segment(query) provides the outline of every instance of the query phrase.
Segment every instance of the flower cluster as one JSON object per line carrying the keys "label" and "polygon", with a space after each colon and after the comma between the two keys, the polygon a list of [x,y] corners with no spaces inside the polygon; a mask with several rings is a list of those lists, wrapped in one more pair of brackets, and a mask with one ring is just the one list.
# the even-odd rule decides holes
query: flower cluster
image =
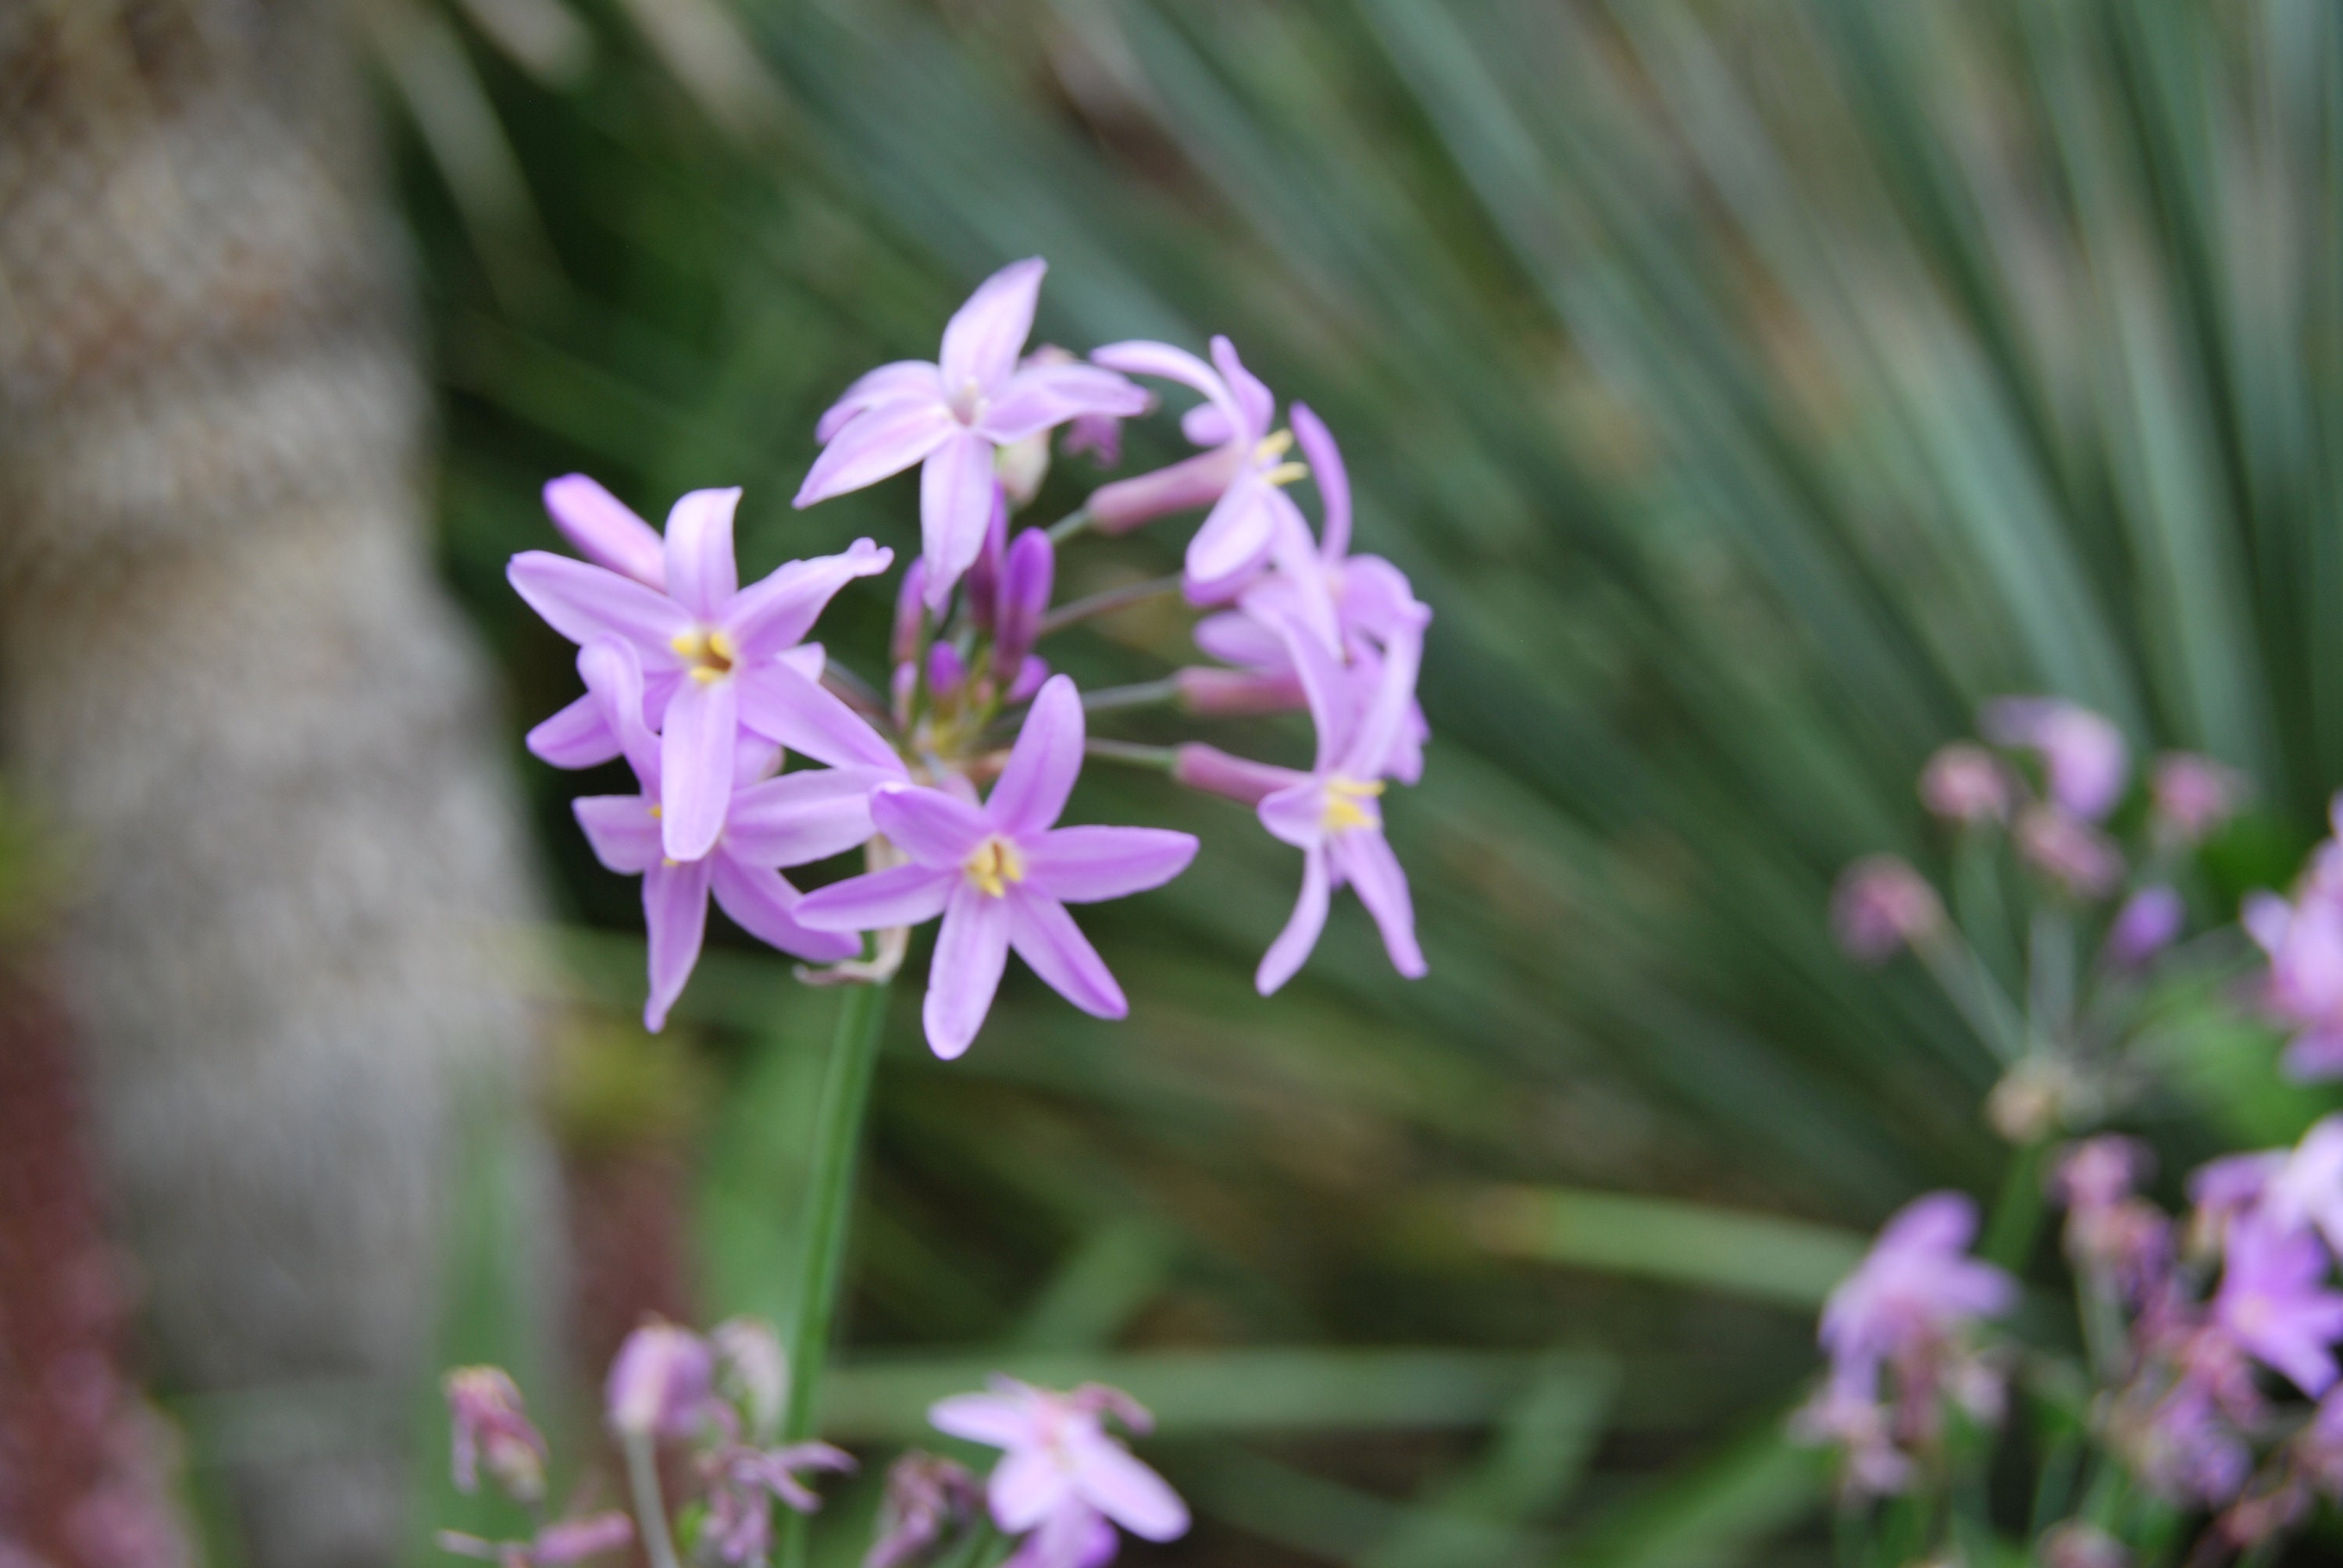
{"label": "flower cluster", "polygon": [[[1980,741],[1948,744],[1927,761],[1918,786],[1926,810],[1956,831],[1956,857],[1982,873],[1964,886],[1998,888],[1995,859],[2006,850],[2019,869],[2031,906],[2014,919],[1996,894],[1964,906],[1956,922],[1936,889],[1904,859],[1878,854],[1855,862],[1838,879],[1831,911],[1834,932],[1850,957],[1877,964],[1906,950],[1919,958],[2007,1070],[1987,1110],[1996,1128],[2016,1143],[2100,1121],[2138,1089],[2126,1053],[2153,968],[2168,958],[2188,926],[2189,908],[2180,890],[2190,854],[2237,809],[2243,781],[2220,763],[2189,753],[2164,753],[2149,768],[2144,807],[2133,810],[2131,749],[2107,719],[2062,699],[2026,697],[1995,699],[1979,712]],[[2263,924],[2282,940],[2288,908],[2271,900]],[[2330,1005],[2343,1010],[2343,945],[2338,945]],[[1995,968],[1980,951],[2024,957]]]}
{"label": "flower cluster", "polygon": [[658,1479],[658,1446],[664,1442],[684,1446],[700,1493],[685,1550],[697,1559],[736,1568],[762,1568],[769,1557],[772,1503],[809,1513],[821,1504],[799,1473],[852,1471],[850,1457],[823,1442],[776,1445],[788,1381],[782,1352],[769,1326],[745,1319],[728,1322],[705,1337],[659,1321],[645,1324],[624,1341],[608,1372],[604,1403],[606,1423],[623,1452],[634,1483],[635,1516],[618,1510],[569,1513],[548,1523],[542,1517],[548,1445],[528,1418],[511,1377],[497,1367],[464,1367],[447,1375],[456,1486],[473,1493],[483,1469],[509,1497],[540,1514],[537,1530],[528,1540],[495,1542],[444,1532],[440,1543],[449,1552],[496,1561],[503,1568],[555,1568],[618,1551],[641,1536],[655,1563],[673,1563],[676,1547]]}
{"label": "flower cluster", "polygon": [[[2111,1391],[2105,1405],[2105,1438],[2140,1477],[2175,1504],[2221,1510],[2215,1528],[2233,1550],[2248,1546],[2300,1518],[2315,1492],[2336,1497],[2343,1484],[2343,1400],[2336,1348],[2343,1342],[2343,1293],[2333,1288],[2338,1241],[2343,1241],[2343,1117],[2326,1118],[2292,1149],[2230,1156],[2198,1170],[2187,1184],[2193,1211],[2178,1224],[2133,1191],[2147,1168],[2144,1151],[2124,1140],[2102,1137],[2068,1148],[2062,1160],[2060,1194],[2067,1210],[2066,1242],[2084,1300],[2096,1370]],[[2279,1399],[2288,1389],[2319,1402],[2307,1422],[2286,1418]]]}
{"label": "flower cluster", "polygon": [[[903,575],[885,697],[808,638],[832,596],[893,560],[868,538],[741,586],[731,537],[738,489],[696,490],[676,502],[660,534],[593,480],[573,474],[546,487],[548,511],[583,560],[535,550],[514,558],[508,579],[551,627],[577,644],[584,695],[529,732],[530,750],[564,769],[627,761],[637,792],[579,799],[575,814],[603,865],[642,879],[650,976],[646,1027],[659,1029],[698,959],[710,897],[746,931],[821,969],[809,980],[878,980],[901,960],[907,928],[940,918],[923,1016],[930,1045],[945,1058],[965,1051],[982,1024],[1011,950],[1065,999],[1097,1017],[1123,1017],[1125,996],[1066,906],[1137,894],[1178,876],[1196,853],[1193,837],[1161,829],[1057,825],[1087,755],[1156,765],[1183,784],[1253,806],[1265,831],[1302,851],[1301,896],[1255,977],[1264,995],[1292,977],[1315,946],[1335,889],[1354,888],[1403,975],[1424,973],[1406,878],[1383,833],[1383,793],[1420,778],[1428,730],[1414,693],[1429,612],[1391,562],[1352,552],[1349,478],[1331,432],[1301,403],[1279,429],[1276,398],[1221,337],[1206,360],[1161,342],[1119,342],[1081,360],[1051,347],[1025,353],[1045,267],[1036,257],[996,273],[949,321],[937,361],[886,364],[855,381],[816,427],[823,447],[795,500],[801,508],[919,466],[921,553]],[[1195,743],[1167,749],[1089,744],[1085,709],[1128,706],[1132,691],[1083,695],[1036,651],[1044,636],[1130,597],[1111,593],[1051,611],[1058,546],[1085,531],[1116,533],[1194,508],[1206,509],[1178,586],[1205,615],[1196,642],[1216,663],[1182,669],[1151,690],[1192,715],[1307,710],[1317,734],[1310,769],[1274,767]],[[1047,472],[1052,433],[1109,462],[1120,456],[1120,426],[1157,401],[1133,377],[1170,382],[1202,397],[1180,422],[1199,453],[1157,471],[1101,486],[1079,511],[1048,529],[1011,527]],[[807,894],[783,874],[860,846],[868,871]],[[1315,535],[1287,487],[1313,477],[1323,514]]]}
{"label": "flower cluster", "polygon": [[1979,1420],[1998,1419],[2003,1382],[1999,1368],[1971,1342],[1978,1322],[2006,1314],[2015,1303],[2017,1286],[2005,1271],[1966,1255],[1978,1226],[1975,1204],[1961,1193],[1936,1192],[1915,1201],[1888,1221],[1860,1267],[1832,1292],[1821,1318],[1819,1339],[1830,1363],[1823,1387],[1793,1420],[1793,1433],[1806,1442],[1834,1444],[1845,1457],[1845,1485],[1857,1495],[1903,1492],[1940,1443],[1948,1402]]}
{"label": "flower cluster", "polygon": [[2289,1075],[2303,1081],[2343,1077],[2343,795],[2338,795],[2329,810],[2336,834],[2316,848],[2289,900],[2266,891],[2248,896],[2241,914],[2244,928],[2270,960],[2262,997],[2267,1010],[2295,1030],[2281,1064]]}

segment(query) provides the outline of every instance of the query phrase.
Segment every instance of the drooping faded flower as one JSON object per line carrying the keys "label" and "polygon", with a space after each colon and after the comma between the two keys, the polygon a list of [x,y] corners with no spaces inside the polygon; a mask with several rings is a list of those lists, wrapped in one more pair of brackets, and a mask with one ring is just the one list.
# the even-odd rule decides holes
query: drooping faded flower
{"label": "drooping faded flower", "polygon": [[860,488],[920,464],[923,588],[930,608],[940,611],[954,586],[978,556],[994,502],[996,451],[1084,415],[1133,416],[1145,410],[1149,395],[1111,370],[1079,362],[1018,362],[1033,319],[1046,263],[1038,256],[1011,264],[986,280],[947,324],[938,362],[901,361],[880,367],[857,380],[822,417],[815,434],[825,445],[793,502],[799,508]]}
{"label": "drooping faded flower", "polygon": [[509,1375],[498,1367],[482,1365],[453,1369],[443,1380],[450,1412],[453,1482],[458,1491],[469,1494],[477,1490],[478,1472],[483,1468],[508,1493],[518,1501],[532,1502],[543,1496],[548,1444],[527,1415],[520,1392]]}
{"label": "drooping faded flower", "polygon": [[[892,553],[862,539],[840,555],[788,563],[744,591],[739,586],[731,536],[738,488],[695,491],[679,499],[670,514],[664,543],[664,592],[597,565],[535,550],[514,557],[507,574],[515,588],[555,629],[581,646],[612,638],[631,647],[644,674],[644,723],[661,737],[661,836],[665,855],[680,861],[705,857],[723,827],[742,729],[828,763],[887,766],[892,754],[848,709],[785,658],[799,647],[827,603],[849,580],[886,569]],[[619,755],[618,738],[598,705],[581,701],[532,731],[532,749],[560,766],[590,766]]]}
{"label": "drooping faded flower", "polygon": [[951,1396],[930,1407],[930,1422],[947,1434],[1004,1450],[987,1483],[993,1521],[1005,1533],[1030,1535],[1013,1562],[1022,1568],[1095,1568],[1114,1554],[1113,1524],[1150,1541],[1170,1541],[1187,1532],[1189,1510],[1168,1484],[1106,1431],[1103,1417],[1111,1412],[1128,1430],[1143,1434],[1152,1427],[1147,1412],[1121,1392],[1091,1383],[1063,1394],[996,1376],[990,1392]]}
{"label": "drooping faded flower", "polygon": [[699,1336],[670,1323],[651,1321],[629,1333],[611,1363],[605,1388],[605,1417],[612,1432],[623,1438],[683,1437],[696,1433],[711,1411],[714,1357],[709,1345]]}
{"label": "drooping faded flower", "polygon": [[718,1560],[734,1568],[765,1568],[771,1544],[771,1503],[777,1500],[798,1513],[812,1513],[821,1507],[821,1498],[798,1476],[800,1471],[848,1473],[858,1468],[852,1457],[828,1443],[811,1442],[769,1449],[727,1442],[702,1457],[701,1469],[709,1483],[705,1536]]}
{"label": "drooping faded flower", "polygon": [[1980,716],[1980,731],[1996,744],[2034,751],[2042,760],[2051,800],[2063,811],[2087,822],[2098,821],[2121,799],[2129,774],[2129,750],[2120,730],[2105,717],[2069,701],[2054,698],[2014,697],[1986,703]]}
{"label": "drooping faded flower", "polygon": [[565,1568],[624,1549],[634,1540],[634,1524],[627,1514],[613,1510],[555,1521],[542,1527],[528,1541],[492,1542],[456,1532],[441,1532],[437,1539],[441,1548],[453,1553],[495,1563],[498,1568]]}
{"label": "drooping faded flower", "polygon": [[1118,984],[1064,906],[1121,898],[1162,885],[1187,867],[1198,847],[1192,835],[1166,829],[1098,826],[1055,828],[1082,763],[1085,728],[1081,700],[1071,678],[1056,675],[1038,693],[999,780],[982,803],[947,790],[906,785],[884,786],[870,798],[873,822],[910,863],[848,879],[810,894],[796,908],[797,920],[817,930],[858,931],[915,924],[942,915],[923,1011],[927,1039],[938,1056],[953,1059],[968,1049],[989,1010],[1011,948],[1058,993],[1094,1017],[1121,1018],[1128,1006]]}
{"label": "drooping faded flower", "polygon": [[871,789],[900,776],[900,770],[863,766],[771,774],[779,749],[747,744],[737,750],[717,839],[704,855],[687,860],[670,857],[660,839],[663,754],[639,718],[643,678],[629,645],[607,638],[582,650],[579,663],[591,693],[603,702],[642,789],[638,795],[581,797],[572,802],[573,812],[600,863],[615,873],[641,876],[649,973],[644,1027],[658,1032],[697,962],[703,943],[709,897],[748,932],[784,951],[818,963],[855,958],[860,945],[849,936],[804,925],[797,913],[802,897],[778,869],[822,859],[866,841],[874,830],[869,805]]}
{"label": "drooping faded flower", "polygon": [[903,1455],[890,1467],[871,1545],[861,1568],[900,1568],[929,1560],[973,1523],[983,1504],[983,1492],[973,1474],[957,1462],[914,1450]]}

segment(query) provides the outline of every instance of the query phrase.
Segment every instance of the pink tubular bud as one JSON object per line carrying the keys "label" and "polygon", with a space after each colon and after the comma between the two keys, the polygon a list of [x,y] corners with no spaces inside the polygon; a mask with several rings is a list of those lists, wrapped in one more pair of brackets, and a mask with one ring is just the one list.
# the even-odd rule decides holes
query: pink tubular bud
{"label": "pink tubular bud", "polygon": [[2123,904],[2110,926],[2105,949],[2108,961],[2123,969],[2138,968],[2179,938],[2186,921],[2186,906],[2178,892],[2169,885],[2157,884],[2140,890]]}
{"label": "pink tubular bud", "polygon": [[2020,854],[2029,865],[2076,897],[2090,900],[2104,898],[2116,890],[2126,871],[2123,857],[2112,841],[2091,827],[2054,806],[2035,805],[2021,812],[2015,835]]}
{"label": "pink tubular bud", "polygon": [[956,649],[950,643],[939,642],[930,648],[927,664],[927,680],[931,698],[941,699],[959,690],[966,676],[966,665]]}
{"label": "pink tubular bud", "polygon": [[1252,806],[1276,791],[1308,779],[1305,774],[1234,756],[1203,743],[1185,743],[1175,748],[1172,778],[1184,786]]}
{"label": "pink tubular bud", "polygon": [[1862,963],[1882,962],[1904,946],[1931,937],[1941,926],[1944,911],[1934,890],[1907,862],[1891,855],[1876,855],[1855,862],[1841,875],[1832,900],[1832,925],[1841,948]]}
{"label": "pink tubular bud", "polygon": [[1021,662],[1014,679],[1005,696],[1005,700],[1012,704],[1025,701],[1035,696],[1050,678],[1051,668],[1047,662],[1035,655],[1027,655]]}
{"label": "pink tubular bud", "polygon": [[2244,792],[2244,781],[2237,773],[2211,759],[2192,753],[2167,753],[2156,759],[2151,784],[2152,807],[2157,827],[2171,839],[2184,844],[2196,844],[2223,825],[2234,815]]}
{"label": "pink tubular bud", "polygon": [[558,1568],[618,1551],[634,1540],[633,1523],[626,1513],[613,1511],[554,1523],[538,1533],[526,1560],[536,1568]]}
{"label": "pink tubular bud", "polygon": [[1201,453],[1150,473],[1104,485],[1091,493],[1084,508],[1099,532],[1121,534],[1160,517],[1215,503],[1236,475],[1243,455],[1232,445]]}
{"label": "pink tubular bud", "polygon": [[1005,488],[996,484],[983,543],[978,558],[967,572],[962,583],[970,621],[980,630],[990,632],[994,629],[1006,547],[1009,509]]}
{"label": "pink tubular bud", "polygon": [[2011,780],[2000,761],[1982,747],[1962,741],[1943,748],[1929,759],[1920,780],[1920,795],[1928,811],[1943,819],[1967,824],[2005,819],[2011,805]]}
{"label": "pink tubular bud", "polygon": [[612,1430],[622,1437],[687,1436],[696,1428],[709,1403],[713,1366],[710,1348],[699,1337],[669,1323],[653,1322],[629,1334],[611,1364],[606,1389],[606,1416]]}
{"label": "pink tubular bud", "polygon": [[1306,707],[1306,698],[1297,676],[1291,673],[1265,674],[1209,667],[1188,667],[1175,672],[1181,709],[1197,716],[1255,715],[1299,710]]}
{"label": "pink tubular bud", "polygon": [[1021,531],[1008,551],[1001,571],[995,637],[994,666],[997,669],[1015,670],[1033,648],[1054,586],[1054,548],[1044,530],[1030,528]]}

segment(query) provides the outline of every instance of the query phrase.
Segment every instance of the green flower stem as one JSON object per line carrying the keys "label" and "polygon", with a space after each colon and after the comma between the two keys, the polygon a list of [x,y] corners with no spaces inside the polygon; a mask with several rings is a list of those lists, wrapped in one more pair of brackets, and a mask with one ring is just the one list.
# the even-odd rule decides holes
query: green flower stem
{"label": "green flower stem", "polygon": [[[801,1225],[798,1301],[788,1332],[789,1395],[783,1421],[783,1442],[800,1442],[813,1438],[820,1374],[828,1356],[842,1280],[857,1169],[889,993],[886,982],[846,986],[831,1053],[820,1091],[812,1165]],[[808,1521],[793,1512],[785,1514],[779,1537],[782,1568],[805,1568],[809,1548]]]}
{"label": "green flower stem", "polygon": [[2016,1149],[2006,1171],[2003,1183],[1977,1248],[1980,1255],[2020,1276],[2036,1244],[2045,1211],[2043,1174],[2052,1144],[2046,1140],[2038,1140]]}
{"label": "green flower stem", "polygon": [[1085,507],[1079,508],[1048,528],[1047,536],[1053,547],[1060,545],[1089,529],[1095,521]]}
{"label": "green flower stem", "polygon": [[1180,698],[1180,684],[1174,677],[1119,687],[1095,689],[1082,694],[1081,700],[1085,711],[1091,713],[1172,703]]}
{"label": "green flower stem", "polygon": [[1071,601],[1049,612],[1040,623],[1039,636],[1045,637],[1088,618],[1174,593],[1180,590],[1182,580],[1178,574],[1113,587]]}
{"label": "green flower stem", "polygon": [[680,1568],[660,1490],[654,1440],[649,1433],[628,1433],[622,1442],[629,1478],[638,1532],[652,1568]]}
{"label": "green flower stem", "polygon": [[2003,1064],[2013,1064],[2027,1053],[2028,1042],[2026,1021],[2014,1003],[1956,930],[1946,930],[1915,942],[1915,950],[1941,989],[1985,1045]]}
{"label": "green flower stem", "polygon": [[1176,765],[1177,748],[1143,745],[1102,739],[1092,739],[1086,741],[1085,751],[1089,756],[1132,767],[1167,772]]}

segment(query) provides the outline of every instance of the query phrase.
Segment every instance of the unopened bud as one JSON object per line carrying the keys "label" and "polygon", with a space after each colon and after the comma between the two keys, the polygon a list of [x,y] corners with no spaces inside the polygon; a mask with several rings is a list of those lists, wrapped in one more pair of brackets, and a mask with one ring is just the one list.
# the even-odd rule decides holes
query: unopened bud
{"label": "unopened bud", "polygon": [[1305,780],[1308,776],[1288,769],[1237,757],[1205,744],[1191,742],[1175,747],[1172,777],[1184,786],[1253,806],[1272,793]]}
{"label": "unopened bud", "polygon": [[2158,829],[2172,840],[2186,845],[2198,843],[2230,819],[2245,792],[2244,779],[2235,771],[2209,758],[2191,753],[2167,753],[2157,759],[2151,779],[2152,809]]}
{"label": "unopened bud", "polygon": [[1944,819],[1967,824],[2005,819],[2011,804],[2012,783],[2002,762],[1985,748],[1965,741],[1944,747],[1929,759],[1920,780],[1920,795],[1928,811]]}
{"label": "unopened bud", "polygon": [[2137,969],[2178,939],[2186,921],[2186,906],[2179,893],[2168,885],[2157,884],[2140,890],[2124,903],[2111,924],[2105,949],[2108,961],[2124,969]]}
{"label": "unopened bud", "polygon": [[612,1362],[606,1388],[606,1414],[613,1432],[630,1437],[689,1435],[696,1428],[709,1403],[713,1357],[708,1344],[698,1336],[669,1324],[655,1322],[630,1332]]}
{"label": "unopened bud", "polygon": [[1099,532],[1118,535],[1160,517],[1210,505],[1218,500],[1238,471],[1243,454],[1231,445],[1202,453],[1160,469],[1103,486],[1092,492],[1084,507]]}
{"label": "unopened bud", "polygon": [[1306,698],[1297,677],[1290,673],[1270,675],[1213,667],[1188,667],[1175,672],[1181,709],[1197,716],[1255,715],[1299,710],[1306,706]]}
{"label": "unopened bud", "polygon": [[2094,900],[2107,897],[2121,882],[2126,869],[2123,857],[2112,841],[2085,822],[2054,806],[2036,805],[2020,813],[2016,830],[2017,850],[2029,865],[2077,898]]}
{"label": "unopened bud", "polygon": [[1906,862],[1894,856],[1877,855],[1855,862],[1841,875],[1832,902],[1832,927],[1844,951],[1865,963],[1883,962],[1906,945],[1926,940],[1942,926],[1943,909],[1932,887]]}

